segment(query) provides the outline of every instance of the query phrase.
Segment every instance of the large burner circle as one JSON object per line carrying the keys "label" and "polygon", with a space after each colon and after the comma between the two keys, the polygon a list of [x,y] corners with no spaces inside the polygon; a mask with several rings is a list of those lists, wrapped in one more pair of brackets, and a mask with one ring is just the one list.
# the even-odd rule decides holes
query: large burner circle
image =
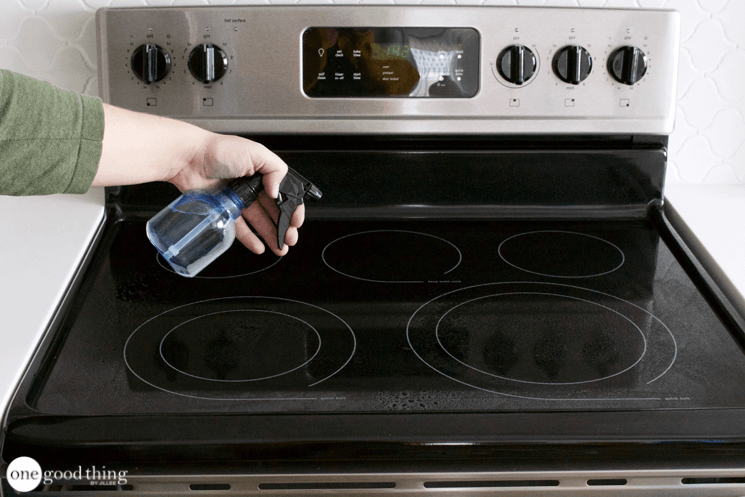
{"label": "large burner circle", "polygon": [[587,278],[601,276],[613,272],[621,267],[625,261],[625,256],[622,250],[610,242],[598,237],[582,233],[567,231],[546,230],[521,233],[508,238],[499,245],[498,252],[501,258],[508,264],[522,271],[541,276],[560,278]]}
{"label": "large burner circle", "polygon": [[136,384],[143,384],[168,393],[195,399],[237,401],[306,400],[314,395],[305,391],[332,378],[348,365],[356,351],[357,340],[350,326],[338,316],[318,306],[290,299],[258,296],[241,296],[205,300],[179,306],[156,315],[138,327],[128,338],[124,347],[124,361]]}
{"label": "large burner circle", "polygon": [[321,338],[317,330],[301,319],[283,313],[254,309],[210,313],[190,319],[170,330],[162,339],[159,349],[164,362],[174,369],[186,375],[210,381],[238,382],[243,381],[259,381],[290,373],[310,363],[321,350]]}
{"label": "large burner circle", "polygon": [[677,357],[677,343],[671,331],[642,305],[599,291],[571,285],[542,282],[501,282],[475,285],[443,293],[420,306],[410,318],[406,328],[407,341],[415,356],[437,373],[463,385],[483,391],[522,399],[587,401],[656,400],[658,395],[646,397],[628,393],[641,391],[661,378],[673,367]]}
{"label": "large burner circle", "polygon": [[[647,350],[646,338],[640,327],[618,312],[604,305],[575,297],[534,292],[507,292],[477,297],[458,304],[446,311],[437,322],[435,333],[439,344],[453,359],[467,367],[484,374],[521,383],[552,385],[570,385],[604,380],[628,371],[641,361]],[[572,312],[587,317],[567,322],[561,319],[562,312]]]}
{"label": "large burner circle", "polygon": [[375,230],[355,233],[341,237],[331,242],[323,249],[322,258],[327,267],[338,273],[350,278],[364,281],[382,283],[422,283],[434,279],[438,279],[454,270],[460,264],[462,257],[460,250],[452,243],[442,238],[424,233],[402,230]]}

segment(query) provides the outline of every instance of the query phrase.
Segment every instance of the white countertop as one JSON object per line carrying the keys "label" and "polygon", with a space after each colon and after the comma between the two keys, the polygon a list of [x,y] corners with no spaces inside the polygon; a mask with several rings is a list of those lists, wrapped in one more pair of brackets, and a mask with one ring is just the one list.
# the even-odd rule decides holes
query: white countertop
{"label": "white countertop", "polygon": [[104,217],[104,191],[100,188],[94,188],[84,195],[61,195],[26,197],[14,197],[0,196],[0,290],[0,348],[2,352],[0,363],[0,420],[15,388],[32,356],[41,337],[54,316],[58,306],[83,258],[89,245]]}
{"label": "white countertop", "polygon": [[[0,338],[3,356],[0,366],[0,409],[4,410],[40,339],[54,315],[64,294],[104,216],[103,189],[92,189],[88,194],[17,198],[0,196],[0,325]],[[669,185],[666,190],[666,213],[675,227],[685,233],[684,239],[745,318],[745,196],[745,185]]]}

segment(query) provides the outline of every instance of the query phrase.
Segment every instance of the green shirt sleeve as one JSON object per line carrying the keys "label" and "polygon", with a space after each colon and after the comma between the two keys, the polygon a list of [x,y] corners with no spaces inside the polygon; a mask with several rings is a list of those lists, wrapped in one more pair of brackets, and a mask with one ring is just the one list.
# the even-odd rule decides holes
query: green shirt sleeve
{"label": "green shirt sleeve", "polygon": [[5,70],[0,70],[0,194],[11,195],[37,195],[59,193],[85,193],[91,185],[97,169],[101,154],[104,126],[104,113],[102,103],[100,99],[57,88],[47,83]]}

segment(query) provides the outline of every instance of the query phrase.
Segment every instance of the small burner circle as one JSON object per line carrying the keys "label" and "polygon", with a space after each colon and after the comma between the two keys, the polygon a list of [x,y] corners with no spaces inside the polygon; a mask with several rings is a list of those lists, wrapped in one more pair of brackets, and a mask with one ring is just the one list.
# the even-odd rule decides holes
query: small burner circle
{"label": "small burner circle", "polygon": [[614,244],[597,236],[577,232],[554,230],[541,230],[516,234],[502,241],[497,249],[502,260],[509,265],[524,272],[540,276],[558,278],[590,278],[606,275],[619,269],[625,262],[625,256],[622,250]]}
{"label": "small burner circle", "polygon": [[[462,261],[462,254],[456,245],[440,237],[425,233],[406,230],[370,230],[342,236],[329,243],[322,251],[322,259],[325,265],[338,274],[361,281],[380,283],[422,283],[449,273],[456,269]],[[433,262],[424,256],[423,251],[434,240],[444,243],[453,253],[448,256],[450,261],[457,257],[455,264],[451,266],[452,262],[444,263],[446,271],[435,273],[433,269]],[[344,251],[343,264],[358,264],[355,268],[341,270],[328,261],[333,257],[333,245],[351,241],[357,242]],[[376,274],[387,272],[392,276],[384,278],[376,277]],[[363,252],[354,255],[354,250],[359,250],[361,244]],[[427,244],[422,244],[421,237],[426,237]],[[440,256],[436,262],[444,260]]]}
{"label": "small burner circle", "polygon": [[[168,366],[182,374],[202,380],[221,382],[248,382],[265,380],[278,377],[295,371],[307,365],[317,356],[321,349],[322,340],[320,335],[314,327],[305,321],[289,314],[273,311],[254,309],[213,312],[192,318],[176,326],[166,333],[160,343],[159,349],[160,357]],[[170,338],[175,341],[175,336],[186,326],[204,318],[212,318],[219,315],[224,315],[230,313],[262,313],[291,319],[301,323],[312,330],[318,338],[318,345],[315,351],[308,359],[292,368],[273,374],[252,378],[230,379],[212,378],[199,374],[191,374],[185,370],[187,366],[178,367],[172,363],[173,359],[169,361],[166,344]],[[246,336],[238,337],[227,337],[223,334],[210,340],[213,346],[207,345],[207,349],[213,349],[204,354],[213,356],[220,354],[219,361],[224,363],[226,354],[232,353],[237,361],[241,360],[240,350],[236,348],[241,340],[246,342]],[[202,342],[206,335],[202,327],[198,340]],[[220,368],[214,364],[208,369],[214,371]],[[203,358],[200,364],[208,363],[210,358]],[[273,357],[272,362],[276,361]]]}

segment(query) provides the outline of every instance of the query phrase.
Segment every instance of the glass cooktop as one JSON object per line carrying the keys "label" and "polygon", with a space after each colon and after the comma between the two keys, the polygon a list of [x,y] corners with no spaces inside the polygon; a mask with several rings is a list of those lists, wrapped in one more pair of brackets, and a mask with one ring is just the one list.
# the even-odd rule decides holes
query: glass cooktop
{"label": "glass cooktop", "polygon": [[364,221],[308,221],[302,230],[299,244],[283,259],[268,253],[257,257],[237,244],[194,280],[176,275],[146,240],[144,221],[122,221],[109,231],[83,285],[87,297],[76,304],[42,373],[43,383],[30,394],[29,405],[43,413],[69,415],[140,413],[469,412],[718,408],[745,407],[745,360],[742,350],[696,288],[653,226],[647,222]]}

